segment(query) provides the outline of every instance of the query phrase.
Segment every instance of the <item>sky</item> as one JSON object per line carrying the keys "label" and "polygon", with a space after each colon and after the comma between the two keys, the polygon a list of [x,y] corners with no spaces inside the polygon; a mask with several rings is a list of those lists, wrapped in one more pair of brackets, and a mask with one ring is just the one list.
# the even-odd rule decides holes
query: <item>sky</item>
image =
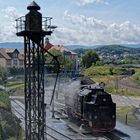
{"label": "sky", "polygon": [[[91,45],[91,46],[95,45],[116,44],[140,44],[140,0],[36,0],[35,2],[41,7],[40,11],[44,17],[53,17],[52,23],[57,26],[53,33],[49,38],[52,44],[71,45]],[[27,7],[33,0],[0,0],[0,42],[23,42],[23,37],[16,37],[15,19],[28,13]]]}

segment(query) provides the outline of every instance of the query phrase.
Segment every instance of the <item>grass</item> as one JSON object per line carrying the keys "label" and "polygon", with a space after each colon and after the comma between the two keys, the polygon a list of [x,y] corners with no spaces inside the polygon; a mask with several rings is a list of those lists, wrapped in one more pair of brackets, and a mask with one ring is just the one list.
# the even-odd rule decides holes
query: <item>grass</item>
{"label": "grass", "polygon": [[8,81],[7,86],[7,91],[12,91],[11,94],[11,95],[18,96],[24,95],[24,82],[22,81]]}
{"label": "grass", "polygon": [[23,81],[8,81],[7,85],[5,85],[9,88],[14,87],[21,85],[25,84],[24,83]]}
{"label": "grass", "polygon": [[110,93],[115,95],[128,96],[140,96],[140,92],[137,91],[133,89],[129,89],[124,87],[117,86],[117,84],[115,80],[113,81],[112,81],[107,84],[106,83],[105,90]]}
{"label": "grass", "polygon": [[19,123],[20,123],[19,119],[16,118],[14,114],[12,114],[11,109],[11,105],[9,97],[10,96],[6,93],[8,92],[2,91],[0,93],[0,115],[1,113],[0,118],[1,119],[0,122],[1,120],[0,127],[0,140],[2,136],[3,138],[1,139],[14,140],[21,140],[23,136],[22,131],[22,130]]}
{"label": "grass", "polygon": [[94,81],[99,82],[97,83],[104,82],[105,84],[109,84],[111,80],[115,80],[116,78],[116,76],[114,75],[94,75],[96,76],[92,76],[91,79]]}
{"label": "grass", "polygon": [[0,92],[0,107],[3,108],[10,110],[11,106],[9,97],[7,93],[5,92]]}
{"label": "grass", "polygon": [[138,121],[132,114],[132,112],[134,108],[130,106],[125,106],[117,108],[116,113],[117,117],[117,121],[118,120],[121,122],[126,123],[126,114],[128,114],[127,117],[127,123],[130,125],[136,125],[134,124]]}
{"label": "grass", "polygon": [[136,70],[135,74],[130,78],[133,80],[135,81],[133,82],[137,82],[135,83],[140,84],[140,70]]}
{"label": "grass", "polygon": [[97,66],[95,67],[93,66],[85,70],[85,75],[89,76],[90,74],[90,76],[93,75],[105,75],[109,74],[109,67],[107,66]]}
{"label": "grass", "polygon": [[89,68],[86,69],[84,73],[86,76],[101,75],[112,75],[117,74],[118,75],[122,73],[123,73],[123,72],[125,69],[118,66],[109,65],[106,65],[102,66],[93,66]]}
{"label": "grass", "polygon": [[18,87],[17,87],[13,89],[12,90],[12,95],[15,96],[23,96],[24,94],[24,86],[20,86]]}
{"label": "grass", "polygon": [[[88,76],[94,81],[98,83],[103,82],[105,83],[105,90],[110,93],[113,94],[117,94],[125,96],[140,96],[140,94],[139,90],[134,90],[137,89],[138,89],[140,84],[140,70],[138,69],[133,69],[135,70],[135,74],[129,77],[129,76],[125,76],[128,77],[127,83],[124,83],[128,86],[122,86],[120,87],[118,83],[122,78],[124,71],[127,71],[128,69],[121,68],[120,66],[116,66],[106,65],[104,66],[93,66],[89,68],[84,71],[84,75]],[[130,87],[134,87],[133,88],[129,88],[130,85]],[[131,68],[128,70],[132,70]],[[128,87],[129,89],[128,91]]]}
{"label": "grass", "polygon": [[0,126],[1,126],[0,133],[0,137],[2,137],[2,139],[11,140],[21,140],[23,136],[22,130],[23,131],[20,125],[20,121],[21,122],[14,114],[13,115],[11,111],[8,111],[4,109],[0,108],[1,117],[1,121]]}

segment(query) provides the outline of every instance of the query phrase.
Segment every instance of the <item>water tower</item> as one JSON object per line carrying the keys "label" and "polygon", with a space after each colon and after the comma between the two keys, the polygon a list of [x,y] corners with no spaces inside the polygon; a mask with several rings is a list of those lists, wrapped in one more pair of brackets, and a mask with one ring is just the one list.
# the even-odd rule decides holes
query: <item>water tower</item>
{"label": "water tower", "polygon": [[25,75],[25,126],[26,140],[46,140],[45,134],[46,132],[45,110],[44,97],[44,37],[47,35],[51,35],[55,27],[51,25],[51,22],[52,18],[50,17],[42,17],[42,14],[37,11],[41,9],[40,8],[34,1],[26,8],[30,11],[25,16],[21,17],[16,20],[17,36],[23,36],[24,38],[24,55]]}

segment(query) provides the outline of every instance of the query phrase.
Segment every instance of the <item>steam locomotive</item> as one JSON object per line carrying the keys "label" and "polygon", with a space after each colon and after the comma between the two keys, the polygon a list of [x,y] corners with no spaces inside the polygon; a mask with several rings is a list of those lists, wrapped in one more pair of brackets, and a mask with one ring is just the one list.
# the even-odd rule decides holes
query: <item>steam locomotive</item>
{"label": "steam locomotive", "polygon": [[68,93],[65,98],[66,100],[65,106],[66,104],[67,113],[70,119],[80,125],[81,124],[83,124],[93,132],[107,132],[113,130],[116,124],[116,104],[114,103],[113,102],[110,94],[104,91],[102,84],[101,85],[97,85],[94,83],[90,81],[87,82],[87,80],[82,80],[81,83],[79,91],[76,92],[68,95]]}

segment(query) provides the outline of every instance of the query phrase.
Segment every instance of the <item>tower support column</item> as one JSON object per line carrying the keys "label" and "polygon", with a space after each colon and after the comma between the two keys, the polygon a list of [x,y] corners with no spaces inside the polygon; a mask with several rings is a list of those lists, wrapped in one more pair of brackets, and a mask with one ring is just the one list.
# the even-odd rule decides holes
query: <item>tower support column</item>
{"label": "tower support column", "polygon": [[51,17],[42,17],[42,14],[37,11],[41,8],[33,1],[27,8],[29,11],[25,16],[21,17],[16,20],[17,30],[17,36],[23,36],[24,38],[24,55],[25,75],[25,132],[26,140],[46,140],[46,123],[45,112],[44,95],[44,60],[45,62],[44,55],[44,37],[47,35],[51,35],[53,29],[57,27],[51,25]]}
{"label": "tower support column", "polygon": [[41,41],[41,45],[37,44],[31,40],[27,37],[24,37],[25,41],[25,84],[25,114],[26,132],[26,139],[29,140],[44,140],[45,124],[45,116],[44,111],[45,113],[44,96],[44,61],[43,42],[43,38]]}

